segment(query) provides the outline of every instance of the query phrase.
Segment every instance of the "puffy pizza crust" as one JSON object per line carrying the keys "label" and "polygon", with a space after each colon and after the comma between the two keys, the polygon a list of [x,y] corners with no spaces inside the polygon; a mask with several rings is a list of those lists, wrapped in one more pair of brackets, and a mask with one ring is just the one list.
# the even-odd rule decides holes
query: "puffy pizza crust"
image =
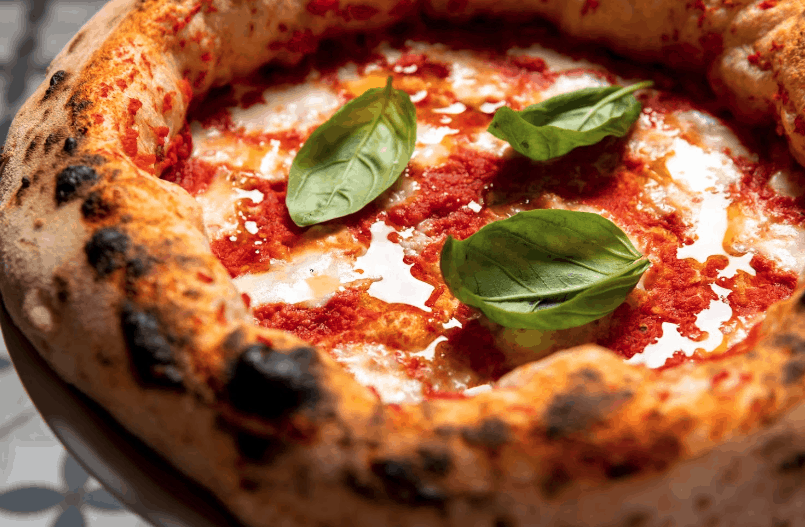
{"label": "puffy pizza crust", "polygon": [[805,467],[804,415],[805,325],[800,297],[772,308],[756,349],[738,357],[658,372],[628,365],[604,348],[583,345],[521,367],[502,379],[500,388],[465,400],[429,400],[417,405],[384,405],[329,358],[286,334],[256,327],[221,263],[211,254],[197,203],[182,189],[153,176],[176,145],[190,99],[270,61],[290,63],[313,51],[319,38],[340,32],[378,28],[422,8],[432,15],[466,18],[477,14],[515,16],[531,13],[549,18],[570,34],[606,44],[642,60],[660,60],[708,72],[714,88],[731,101],[734,112],[749,123],[777,122],[798,160],[805,161],[800,108],[805,107],[801,58],[804,2],[565,0],[438,2],[423,4],[378,0],[353,6],[320,2],[204,0],[180,2],[115,0],[90,21],[50,66],[50,78],[17,114],[3,152],[0,185],[0,292],[13,319],[59,374],[87,394],[180,470],[209,488],[247,525],[586,525],[699,523],[756,524],[755,518],[800,521]]}

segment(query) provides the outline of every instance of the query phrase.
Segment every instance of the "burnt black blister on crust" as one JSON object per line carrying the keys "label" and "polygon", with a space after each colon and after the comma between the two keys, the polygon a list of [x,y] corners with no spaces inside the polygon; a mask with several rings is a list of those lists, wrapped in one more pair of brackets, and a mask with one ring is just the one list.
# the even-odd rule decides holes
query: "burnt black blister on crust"
{"label": "burnt black blister on crust", "polygon": [[497,517],[493,523],[493,527],[515,527],[516,525],[512,520],[506,517]]}
{"label": "burnt black blister on crust", "polygon": [[52,133],[46,137],[44,144],[44,149],[45,153],[49,153],[52,147],[58,142],[60,138],[58,134]]}
{"label": "burnt black blister on crust", "polygon": [[468,443],[475,446],[480,446],[492,450],[496,450],[511,440],[511,432],[506,422],[496,418],[487,418],[477,427],[471,427],[463,428],[461,432],[462,438]]}
{"label": "burnt black blister on crust", "polygon": [[8,155],[2,154],[3,148],[1,144],[0,146],[0,181],[3,178],[8,161],[10,160],[10,156]]}
{"label": "burnt black blister on crust", "polygon": [[95,270],[99,277],[104,277],[125,265],[126,261],[125,256],[131,244],[130,239],[126,234],[113,228],[102,228],[95,232],[92,237],[85,246],[85,253],[89,263]]}
{"label": "burnt black blister on crust", "polygon": [[246,459],[253,462],[268,463],[284,450],[285,446],[281,441],[275,438],[270,438],[262,437],[243,431],[238,431],[235,439],[237,448],[240,454]]}
{"label": "burnt black blister on crust", "polygon": [[231,368],[226,390],[227,397],[234,407],[245,412],[257,414],[268,419],[280,418],[303,406],[312,406],[318,401],[321,395],[318,383],[311,369],[317,358],[313,348],[303,347],[296,348],[287,355],[276,351],[263,344],[254,344],[243,350]]}
{"label": "burnt black blister on crust", "polygon": [[396,502],[411,505],[441,505],[447,500],[444,492],[422,481],[415,472],[412,464],[403,460],[383,459],[372,462],[371,467],[373,474],[381,480],[387,497]]}
{"label": "burnt black blister on crust", "polygon": [[801,472],[805,469],[805,452],[798,452],[785,459],[778,465],[777,470],[779,474],[789,474]]}
{"label": "burnt black blister on crust", "polygon": [[805,374],[805,360],[799,359],[792,359],[783,364],[783,372],[782,381],[786,384],[792,384],[801,380]]}
{"label": "burnt black blister on crust", "polygon": [[77,147],[78,143],[76,139],[72,137],[65,138],[63,149],[67,154],[73,154]]}
{"label": "burnt black blister on crust", "polygon": [[423,470],[434,475],[442,477],[446,476],[454,466],[449,451],[422,447],[417,452],[420,457]]}
{"label": "burnt black blister on crust", "polygon": [[[92,101],[86,99],[82,100],[78,99],[79,95],[75,92],[70,98],[67,104],[70,110],[72,120],[71,125],[76,127],[76,121],[84,111],[92,105]],[[86,127],[78,130],[82,135],[86,135]]]}
{"label": "burnt black blister on crust", "polygon": [[641,468],[638,464],[626,461],[628,462],[619,463],[606,467],[605,472],[608,479],[615,480],[622,479],[637,473],[640,472]]}
{"label": "burnt black blister on crust", "polygon": [[182,388],[182,375],[176,364],[170,343],[161,330],[159,322],[153,314],[136,309],[133,305],[128,304],[122,309],[121,324],[124,338],[135,369],[140,379],[144,384],[176,388]]}
{"label": "burnt black blister on crust", "polygon": [[109,215],[112,210],[112,206],[104,200],[99,192],[91,192],[82,204],[81,209],[82,216],[86,219],[91,220],[103,219]]}
{"label": "burnt black blister on crust", "polygon": [[31,179],[26,176],[24,176],[21,180],[20,186],[16,194],[17,198],[21,197],[25,190],[30,187],[31,183]]}
{"label": "burnt black blister on crust", "polygon": [[30,142],[25,152],[24,159],[26,162],[30,160],[31,157],[34,153],[39,143],[40,137],[41,136],[37,136]]}
{"label": "burnt black blister on crust", "polygon": [[57,70],[53,75],[50,80],[49,85],[42,100],[44,101],[48,99],[58,88],[64,82],[68,75],[64,70]]}
{"label": "burnt black blister on crust", "polygon": [[86,185],[93,183],[99,179],[97,172],[93,168],[83,165],[72,165],[67,167],[57,175],[55,196],[58,204],[61,204],[73,198],[80,188]]}
{"label": "burnt black blister on crust", "polygon": [[548,499],[552,499],[556,497],[573,482],[572,478],[565,468],[560,465],[555,465],[552,469],[548,477],[543,480],[541,484],[541,490],[544,497]]}
{"label": "burnt black blister on crust", "polygon": [[545,415],[545,422],[547,426],[546,433],[548,439],[557,439],[585,429],[603,420],[608,412],[619,402],[623,402],[631,397],[631,392],[625,391],[614,393],[588,393],[584,392],[559,394],[554,397],[549,406]]}
{"label": "burnt black blister on crust", "polygon": [[798,355],[805,354],[805,339],[795,333],[785,333],[785,334],[774,336],[773,345],[789,349],[792,355]]}

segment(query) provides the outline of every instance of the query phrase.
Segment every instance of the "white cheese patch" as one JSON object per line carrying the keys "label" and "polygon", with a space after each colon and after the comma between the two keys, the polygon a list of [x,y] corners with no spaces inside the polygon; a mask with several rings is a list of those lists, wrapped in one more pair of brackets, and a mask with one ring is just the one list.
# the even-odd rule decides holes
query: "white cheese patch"
{"label": "white cheese patch", "polygon": [[287,154],[280,154],[280,148],[281,144],[279,140],[273,139],[269,143],[269,149],[262,158],[259,169],[258,174],[262,179],[272,180],[276,181],[285,179],[287,176],[287,171],[282,169],[288,156]]}
{"label": "white cheese patch", "polygon": [[464,112],[468,108],[464,104],[460,102],[456,102],[446,107],[432,110],[435,113],[456,115]]}
{"label": "white cheese patch", "polygon": [[578,60],[562,54],[554,50],[548,49],[538,44],[534,44],[527,48],[514,47],[508,50],[507,54],[513,56],[522,56],[537,57],[543,59],[548,67],[552,70],[557,71],[580,68],[598,67],[586,60]]}
{"label": "white cheese patch", "polygon": [[[360,77],[358,73],[357,65],[354,63],[349,63],[337,69],[337,76],[338,80],[344,82],[356,80]],[[369,70],[368,66],[365,70]]]}
{"label": "white cheese patch", "polygon": [[506,101],[500,101],[495,103],[491,102],[485,102],[479,106],[480,111],[487,114],[494,114],[497,109],[506,105]]}
{"label": "white cheese patch", "polygon": [[271,260],[271,267],[266,273],[248,274],[233,279],[238,290],[249,294],[254,305],[283,302],[291,304],[303,303],[307,305],[319,307],[325,304],[343,285],[362,277],[353,271],[350,258],[339,251],[321,252],[314,250],[295,255],[291,261]]}
{"label": "white cheese patch", "polygon": [[428,94],[427,90],[420,90],[410,96],[410,100],[414,103],[416,103],[420,102],[426,98]]}
{"label": "white cheese patch", "polygon": [[467,389],[463,391],[464,395],[470,396],[474,396],[483,393],[492,391],[493,389],[492,385],[489,383],[480,385]]}
{"label": "white cheese patch", "polygon": [[434,287],[413,277],[410,272],[410,266],[403,262],[404,250],[399,244],[391,242],[388,238],[389,234],[396,231],[381,220],[374,223],[370,228],[372,239],[370,246],[366,253],[355,261],[354,269],[363,271],[362,277],[378,279],[368,289],[369,295],[389,303],[405,303],[419,308],[425,311],[432,310],[424,304],[433,292]]}
{"label": "white cheese patch", "polygon": [[775,173],[770,177],[769,182],[770,188],[780,195],[788,197],[797,197],[801,195],[805,192],[805,188],[803,188],[803,183],[805,183],[805,179],[799,169],[793,170],[782,170]]}
{"label": "white cheese patch", "polygon": [[233,232],[238,226],[238,221],[235,211],[235,203],[239,198],[231,184],[223,177],[215,177],[206,191],[195,197],[202,209],[204,222],[210,237],[214,238],[223,233]]}
{"label": "white cheese patch", "polygon": [[251,234],[256,234],[259,230],[256,222],[252,221],[248,221],[244,222],[244,228]]}
{"label": "white cheese patch", "polygon": [[384,403],[393,404],[417,402],[422,399],[422,383],[407,376],[404,369],[396,359],[396,351],[380,344],[369,343],[365,344],[355,343],[348,343],[333,349],[334,358],[351,373],[360,384],[373,387],[377,392]]}
{"label": "white cheese patch", "polygon": [[754,241],[754,248],[772,260],[783,269],[797,273],[802,273],[805,268],[805,229],[789,225],[779,224],[769,224],[765,235]]}
{"label": "white cheese patch", "polygon": [[[401,58],[403,53],[400,49],[394,48],[387,42],[383,42],[374,50],[384,56],[389,63],[395,63]],[[407,46],[410,41],[406,41]]]}
{"label": "white cheese patch", "polygon": [[250,191],[246,191],[239,188],[235,188],[234,191],[235,195],[235,199],[250,199],[254,204],[258,204],[262,202],[265,197],[263,193],[255,189]]}
{"label": "white cheese patch", "polygon": [[412,155],[412,160],[422,165],[431,166],[435,166],[440,164],[448,157],[449,153],[447,147],[441,144],[445,137],[459,133],[459,130],[445,126],[435,127],[428,125],[419,125],[417,128],[417,137],[416,148]]}
{"label": "white cheese patch", "polygon": [[476,134],[476,135],[470,146],[474,147],[479,150],[488,153],[501,157],[511,155],[514,151],[508,142],[494,136],[486,130],[484,130]]}
{"label": "white cheese patch", "polygon": [[394,72],[397,73],[412,74],[416,72],[418,68],[417,64],[413,64],[408,66],[395,65],[393,69]]}
{"label": "white cheese patch", "polygon": [[697,350],[702,350],[706,352],[712,352],[721,345],[724,339],[720,326],[732,318],[732,310],[725,299],[731,291],[716,285],[711,285],[713,291],[718,295],[718,299],[711,301],[708,307],[697,315],[695,324],[701,330],[707,333],[707,337],[703,340],[698,342],[683,336],[679,333],[677,325],[666,322],[662,324],[663,335],[654,343],[647,346],[642,353],[638,353],[625,362],[636,365],[642,364],[650,368],[659,368],[679,350],[689,357]]}
{"label": "white cheese patch", "polygon": [[[436,349],[439,344],[448,340],[447,336],[441,335],[436,338],[424,349],[410,355],[429,361],[434,361]],[[458,327],[459,328],[463,326],[456,318],[452,318],[441,326],[445,330]]]}
{"label": "white cheese patch", "polygon": [[235,127],[242,127],[248,131],[258,130],[269,133],[292,129],[305,129],[316,126],[331,116],[343,103],[337,93],[327,87],[312,83],[303,83],[298,85],[268,89],[263,92],[263,97],[266,102],[253,105],[247,109],[237,107],[231,109],[232,117]]}
{"label": "white cheese patch", "polygon": [[236,202],[242,199],[249,199],[255,204],[261,203],[264,198],[264,194],[258,190],[247,191],[233,186],[225,177],[215,177],[207,191],[195,197],[202,208],[204,223],[210,237],[215,238],[227,234],[236,230],[238,226],[238,219],[236,213]]}
{"label": "white cheese patch", "polygon": [[702,144],[707,145],[707,149],[711,152],[723,152],[726,148],[733,155],[738,155],[746,157],[753,161],[757,161],[757,155],[750,153],[731,129],[716,118],[711,115],[698,111],[692,110],[683,112],[675,112],[674,116],[678,121],[681,126],[689,125],[693,127],[701,139]]}
{"label": "white cheese patch", "polygon": [[412,356],[420,358],[429,361],[434,361],[436,349],[439,344],[448,340],[447,336],[441,335],[432,341],[425,349],[415,353],[412,353]]}
{"label": "white cheese patch", "polygon": [[728,209],[731,202],[726,192],[726,185],[739,179],[740,173],[730,158],[719,152],[707,152],[677,137],[673,143],[674,153],[667,158],[665,165],[677,185],[681,184],[688,190],[699,197],[701,201],[696,207],[695,214],[696,220],[695,233],[696,239],[693,244],[681,247],[677,251],[677,259],[692,258],[704,264],[710,255],[725,255],[729,260],[729,266],[719,273],[719,277],[732,277],[740,269],[754,276],[755,271],[748,265],[753,255],[749,252],[739,257],[728,254],[724,248],[724,239],[729,226]]}
{"label": "white cheese patch", "polygon": [[[290,260],[272,260],[270,269],[266,272],[243,275],[233,280],[239,291],[248,293],[254,305],[282,302],[322,307],[338,291],[359,280],[373,280],[367,294],[386,302],[407,304],[427,311],[431,309],[424,305],[435,287],[412,277],[410,267],[403,262],[404,251],[401,246],[388,240],[388,234],[395,231],[381,220],[371,225],[372,242],[364,255],[355,259],[341,250],[323,250],[319,247],[294,254]],[[258,229],[256,222],[245,222],[243,227],[254,235]],[[413,234],[411,229],[401,231],[400,236],[411,238]]]}
{"label": "white cheese patch", "polygon": [[446,136],[459,133],[459,130],[444,126],[438,127],[434,127],[427,125],[418,126],[417,131],[417,143],[427,145],[433,145],[440,144]]}

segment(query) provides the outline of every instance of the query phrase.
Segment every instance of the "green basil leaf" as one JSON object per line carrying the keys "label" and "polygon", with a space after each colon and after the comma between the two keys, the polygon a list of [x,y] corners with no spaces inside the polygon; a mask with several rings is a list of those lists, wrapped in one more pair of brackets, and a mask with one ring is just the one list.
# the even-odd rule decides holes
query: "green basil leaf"
{"label": "green basil leaf", "polygon": [[314,131],[295,157],[290,170],[286,203],[293,221],[300,226],[307,226],[351,214],[361,209],[393,184],[405,168],[413,153],[416,139],[416,114],[414,106],[404,91],[392,89],[392,77],[384,88],[372,88],[346,104]]}
{"label": "green basil leaf", "polygon": [[597,214],[564,210],[547,209],[522,212],[510,218],[489,224],[462,242],[448,237],[441,253],[441,271],[444,279],[454,296],[464,303],[479,309],[491,320],[506,327],[545,330],[565,329],[582,325],[607,315],[623,302],[650,264],[615,224]]}
{"label": "green basil leaf", "polygon": [[498,108],[488,129],[493,135],[508,142],[515,151],[537,161],[545,161],[562,156],[578,147],[596,144],[608,136],[622,137],[627,133],[640,114],[643,105],[630,93],[652,85],[651,80],[625,87],[588,88],[556,96],[517,112],[507,107]]}

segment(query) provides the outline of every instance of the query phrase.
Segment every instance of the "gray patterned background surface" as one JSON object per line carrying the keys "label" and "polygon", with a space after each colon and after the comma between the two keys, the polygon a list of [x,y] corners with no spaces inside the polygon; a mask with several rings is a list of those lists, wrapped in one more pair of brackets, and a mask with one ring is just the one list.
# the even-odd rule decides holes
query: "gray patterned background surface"
{"label": "gray patterned background surface", "polygon": [[[148,527],[145,521],[127,511],[92,479],[65,450],[55,438],[28,398],[9,359],[5,346],[0,338],[0,527]],[[0,0],[0,144],[4,143],[11,120],[20,106],[44,78],[47,65],[84,23],[103,5],[104,1],[38,0],[16,1]]]}

